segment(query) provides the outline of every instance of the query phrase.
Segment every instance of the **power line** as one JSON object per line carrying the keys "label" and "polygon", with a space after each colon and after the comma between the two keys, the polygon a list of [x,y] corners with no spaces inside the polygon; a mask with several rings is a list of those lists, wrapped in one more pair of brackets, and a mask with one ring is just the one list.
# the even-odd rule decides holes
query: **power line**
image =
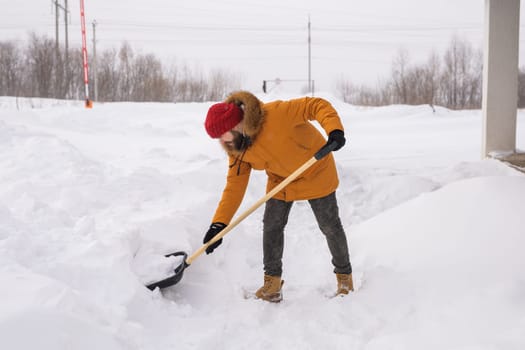
{"label": "power line", "polygon": [[[153,29],[166,29],[196,31],[233,31],[244,32],[248,31],[253,32],[304,32],[308,27],[301,25],[267,25],[263,26],[247,25],[224,25],[218,24],[212,25],[208,24],[204,25],[192,25],[181,24],[138,21],[125,21],[117,19],[105,18],[107,19],[99,19],[98,23],[103,26],[105,31],[110,30],[118,30],[126,28]],[[477,24],[469,23],[461,23],[463,24],[439,25],[417,24],[397,24],[337,25],[312,25],[313,32],[360,33],[393,32],[418,32],[425,31],[432,32],[437,31],[460,30],[483,30],[482,23]],[[5,24],[0,25],[0,29],[28,29],[23,24]],[[52,25],[44,21],[41,26]],[[71,24],[74,26],[79,26],[79,24]],[[520,27],[525,29],[525,24]]]}

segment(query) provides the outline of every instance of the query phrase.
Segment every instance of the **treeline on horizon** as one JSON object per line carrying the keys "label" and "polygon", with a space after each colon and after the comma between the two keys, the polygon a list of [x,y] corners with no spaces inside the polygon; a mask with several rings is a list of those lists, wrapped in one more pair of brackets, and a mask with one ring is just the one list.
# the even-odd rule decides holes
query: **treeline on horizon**
{"label": "treeline on horizon", "polygon": [[[441,56],[434,52],[430,54],[425,63],[410,64],[409,52],[405,49],[400,49],[392,60],[390,77],[386,78],[375,87],[364,85],[357,85],[344,79],[340,80],[337,84],[337,89],[344,101],[351,104],[369,106],[381,106],[395,104],[420,105],[427,104],[432,106],[437,105],[452,109],[480,109],[482,102],[482,88],[483,54],[482,49],[476,49],[466,40],[454,35],[445,53]],[[518,108],[525,108],[525,72],[520,68],[518,76]]]}
{"label": "treeline on horizon", "polygon": [[[239,88],[241,79],[233,73],[222,70],[212,70],[206,74],[185,64],[174,64],[168,67],[152,54],[136,53],[129,44],[124,41],[119,50],[114,49],[104,50],[96,55],[97,100],[104,102],[129,101],[140,102],[196,102],[221,100],[230,92]],[[68,49],[67,56],[63,47],[56,49],[55,40],[45,36],[38,36],[32,32],[27,43],[23,46],[10,41],[4,42],[0,41],[0,96],[31,97],[84,100],[85,94],[82,54],[80,49]],[[90,63],[89,82],[90,99],[94,99],[93,57],[87,59]]]}
{"label": "treeline on horizon", "polygon": [[[347,103],[366,106],[379,106],[395,104],[419,105],[424,104],[437,105],[453,109],[481,109],[483,57],[481,49],[476,49],[467,41],[454,36],[444,54],[431,53],[426,62],[411,64],[408,50],[401,49],[392,60],[390,75],[374,87],[355,84],[344,78],[337,82],[336,89],[340,97]],[[138,102],[198,102],[223,100],[230,92],[241,88],[240,76],[232,72],[217,69],[204,73],[185,64],[174,63],[169,67],[153,54],[136,53],[128,43],[123,43],[119,49],[107,49],[96,55],[97,100],[104,102],[131,101]],[[83,100],[85,92],[81,49],[76,48],[66,51],[60,46],[57,51],[54,39],[32,33],[24,45],[9,41],[0,41],[0,96],[33,97]],[[525,73],[520,69],[518,80],[518,107],[525,107]],[[90,97],[94,100],[93,57],[89,57],[91,63],[90,78]]]}

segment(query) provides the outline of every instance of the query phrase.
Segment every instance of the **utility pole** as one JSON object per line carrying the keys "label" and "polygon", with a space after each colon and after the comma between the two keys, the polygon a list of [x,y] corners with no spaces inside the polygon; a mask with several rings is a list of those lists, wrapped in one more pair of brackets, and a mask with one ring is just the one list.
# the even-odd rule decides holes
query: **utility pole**
{"label": "utility pole", "polygon": [[308,16],[308,89],[309,93],[312,93],[312,89],[311,70],[311,27],[310,16]]}
{"label": "utility pole", "polygon": [[[57,68],[57,72],[61,72],[56,74],[57,86],[62,86],[64,81],[66,83],[64,96],[59,97],[65,97],[67,93],[69,81],[69,73],[68,50],[68,4],[67,0],[65,0],[65,6],[62,6],[59,2],[59,0],[52,0],[52,2],[55,6],[55,47],[56,65],[61,64],[64,68]],[[59,14],[60,10],[64,11],[65,38],[65,47],[64,58],[63,63],[61,59],[59,40]],[[62,91],[58,94],[62,95]]]}
{"label": "utility pole", "polygon": [[65,36],[65,47],[66,53],[67,55],[68,49],[68,2],[69,1],[65,0],[65,6],[63,6],[57,1],[59,0],[52,0],[55,5],[55,46],[57,57],[59,56],[59,13],[60,9],[64,11]]}
{"label": "utility pole", "polygon": [[94,19],[92,23],[93,27],[93,75],[94,95],[94,101],[98,101],[98,97],[97,70],[97,65],[96,44],[96,27],[97,23]]}
{"label": "utility pole", "polygon": [[[67,59],[68,49],[68,11],[69,13],[68,6],[68,0],[64,0],[65,4],[64,9],[64,15],[65,33],[65,47],[66,57]],[[67,61],[66,62],[67,64]]]}
{"label": "utility pole", "polygon": [[64,65],[65,69],[65,79],[67,88],[66,91],[69,90],[70,82],[70,70],[69,57],[69,53],[68,26],[68,19],[69,21],[68,12],[69,14],[68,5],[68,0],[64,0],[64,14],[65,36],[65,44],[64,61],[65,61]]}
{"label": "utility pole", "polygon": [[59,5],[57,0],[54,1],[55,7],[55,46],[56,56],[58,59],[59,55]]}

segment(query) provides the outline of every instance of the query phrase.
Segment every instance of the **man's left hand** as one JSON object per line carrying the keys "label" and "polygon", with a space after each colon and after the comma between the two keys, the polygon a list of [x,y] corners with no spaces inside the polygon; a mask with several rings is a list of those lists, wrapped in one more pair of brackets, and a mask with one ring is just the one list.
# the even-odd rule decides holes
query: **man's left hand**
{"label": "man's left hand", "polygon": [[334,143],[338,146],[335,147],[333,151],[336,151],[342,148],[345,144],[346,140],[344,136],[344,131],[338,129],[331,131],[328,136],[327,145]]}

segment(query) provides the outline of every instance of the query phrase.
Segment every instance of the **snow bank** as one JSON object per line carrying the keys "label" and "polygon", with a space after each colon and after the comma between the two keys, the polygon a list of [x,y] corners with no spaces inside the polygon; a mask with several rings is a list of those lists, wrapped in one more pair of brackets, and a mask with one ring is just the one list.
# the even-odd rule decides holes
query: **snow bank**
{"label": "snow bank", "polygon": [[509,349],[522,347],[524,339],[522,332],[525,325],[525,265],[522,248],[525,243],[521,208],[525,192],[525,177],[482,177],[457,182],[403,204],[355,227],[351,232],[351,243],[356,269],[359,273],[362,285],[354,301],[365,304],[376,317],[380,316],[383,325],[381,335],[374,339],[368,348],[416,348],[437,349],[450,348]]}
{"label": "snow bank", "polygon": [[[0,97],[0,286],[0,338],[5,349],[233,349],[386,349],[523,349],[525,321],[522,208],[525,193],[524,175],[496,161],[479,161],[480,111],[433,111],[425,106],[395,106],[378,109],[362,109],[334,100],[347,129],[348,144],[335,154],[341,181],[338,197],[342,221],[348,233],[357,290],[351,297],[327,299],[336,286],[326,245],[307,202],[294,203],[286,232],[284,301],[277,306],[243,298],[243,291],[256,289],[262,281],[261,210],[255,212],[229,234],[214,254],[200,256],[187,270],[179,284],[162,292],[145,289],[146,280],[165,273],[177,262],[161,256],[181,250],[191,253],[199,247],[220,196],[228,161],[219,145],[203,133],[202,121],[210,104],[96,104],[93,109],[45,100],[40,108],[17,109],[16,100]],[[254,172],[241,210],[252,205],[264,194],[265,174]],[[523,141],[518,137],[518,147],[524,149]],[[521,121],[518,134],[525,133]]]}

